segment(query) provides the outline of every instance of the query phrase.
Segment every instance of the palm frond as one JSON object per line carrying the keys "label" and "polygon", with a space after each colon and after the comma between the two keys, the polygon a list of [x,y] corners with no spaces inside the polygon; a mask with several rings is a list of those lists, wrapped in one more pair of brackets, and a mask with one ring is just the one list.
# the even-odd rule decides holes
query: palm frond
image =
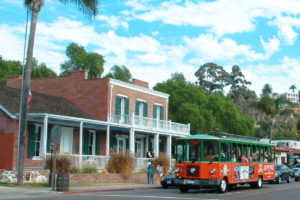
{"label": "palm frond", "polygon": [[66,4],[67,3],[72,3],[76,5],[78,9],[79,10],[84,14],[90,17],[95,17],[97,15],[98,11],[98,0],[58,0],[61,2]]}

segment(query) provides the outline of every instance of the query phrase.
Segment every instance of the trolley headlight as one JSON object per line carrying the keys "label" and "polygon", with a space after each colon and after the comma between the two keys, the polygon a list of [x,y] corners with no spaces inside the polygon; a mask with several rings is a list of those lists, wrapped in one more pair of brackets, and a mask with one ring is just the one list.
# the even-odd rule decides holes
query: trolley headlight
{"label": "trolley headlight", "polygon": [[212,174],[216,173],[215,172],[215,169],[213,169],[209,172]]}
{"label": "trolley headlight", "polygon": [[192,174],[196,171],[195,168],[191,168],[190,170],[190,174],[191,172]]}
{"label": "trolley headlight", "polygon": [[175,168],[175,173],[179,172],[179,168]]}

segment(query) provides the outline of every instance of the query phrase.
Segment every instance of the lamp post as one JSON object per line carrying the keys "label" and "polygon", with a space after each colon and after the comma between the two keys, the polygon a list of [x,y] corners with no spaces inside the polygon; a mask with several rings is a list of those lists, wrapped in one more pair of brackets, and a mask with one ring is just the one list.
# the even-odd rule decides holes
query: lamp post
{"label": "lamp post", "polygon": [[51,187],[52,187],[52,183],[53,183],[52,179],[53,169],[53,158],[52,156],[54,148],[54,144],[52,141],[50,144],[50,166],[49,181],[48,186]]}

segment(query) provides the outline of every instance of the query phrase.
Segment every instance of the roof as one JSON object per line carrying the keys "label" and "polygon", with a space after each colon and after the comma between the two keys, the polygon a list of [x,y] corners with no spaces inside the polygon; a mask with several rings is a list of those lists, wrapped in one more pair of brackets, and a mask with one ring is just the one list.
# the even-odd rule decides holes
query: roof
{"label": "roof", "polygon": [[[28,113],[44,113],[51,114],[68,116],[75,117],[90,119],[94,119],[90,115],[68,100],[64,98],[53,96],[32,92],[33,100],[29,108]],[[3,107],[13,115],[18,114],[20,109],[20,97],[21,93],[20,89],[11,88],[0,84],[0,105],[3,109]]]}
{"label": "roof", "polygon": [[232,134],[226,133],[220,133],[220,136],[216,136],[216,134],[214,133],[209,133],[205,134],[201,134],[191,135],[183,138],[179,138],[176,140],[187,140],[198,139],[203,140],[201,139],[212,140],[220,140],[233,141],[242,142],[259,144],[263,145],[274,146],[273,144],[264,143],[259,141],[259,139],[256,141],[252,139],[254,139],[253,137],[249,137],[245,136]]}

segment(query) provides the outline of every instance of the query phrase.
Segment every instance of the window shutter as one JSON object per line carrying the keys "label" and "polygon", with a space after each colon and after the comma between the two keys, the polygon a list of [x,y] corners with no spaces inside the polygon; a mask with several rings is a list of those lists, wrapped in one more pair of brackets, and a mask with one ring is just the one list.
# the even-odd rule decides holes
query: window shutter
{"label": "window shutter", "polygon": [[34,147],[35,145],[34,141],[35,137],[35,126],[34,124],[30,124],[29,127],[28,147],[28,158],[33,158],[34,154]]}
{"label": "window shutter", "polygon": [[135,115],[139,115],[139,106],[140,102],[138,101],[136,101],[135,110]]}
{"label": "window shutter", "polygon": [[154,105],[153,108],[153,118],[156,119],[157,115],[157,105]]}
{"label": "window shutter", "polygon": [[129,150],[129,139],[126,139],[126,149]]}
{"label": "window shutter", "polygon": [[100,140],[101,134],[98,132],[96,132],[96,148],[95,153],[96,155],[100,155]]}
{"label": "window shutter", "polygon": [[129,114],[129,100],[130,99],[126,98],[125,112],[126,116],[127,115]]}
{"label": "window shutter", "polygon": [[160,152],[164,153],[165,151],[165,146],[163,142],[160,142],[159,145],[159,152]]}
{"label": "window shutter", "polygon": [[148,105],[145,101],[144,103],[144,117],[147,117],[148,115]]}
{"label": "window shutter", "polygon": [[110,148],[116,148],[117,144],[117,139],[114,137],[113,136],[110,140]]}
{"label": "window shutter", "polygon": [[89,132],[86,128],[84,131],[84,152],[83,150],[84,154],[85,155],[89,155],[89,146],[90,140],[89,142],[90,138],[90,136],[89,138],[90,134]]}
{"label": "window shutter", "polygon": [[49,125],[48,124],[47,133],[47,141],[46,152],[48,153],[50,150],[50,134],[51,134]]}
{"label": "window shutter", "polygon": [[116,98],[115,107],[115,115],[120,115],[120,107],[121,99],[118,95]]}
{"label": "window shutter", "polygon": [[160,108],[160,120],[164,120],[164,107],[162,105]]}

